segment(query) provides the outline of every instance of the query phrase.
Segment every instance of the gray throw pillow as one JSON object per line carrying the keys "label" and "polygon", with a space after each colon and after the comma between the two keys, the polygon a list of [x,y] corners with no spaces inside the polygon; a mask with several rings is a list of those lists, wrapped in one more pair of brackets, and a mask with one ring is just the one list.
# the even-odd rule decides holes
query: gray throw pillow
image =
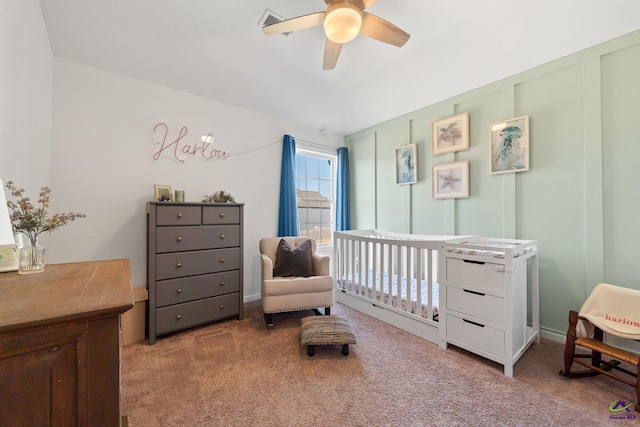
{"label": "gray throw pillow", "polygon": [[311,240],[306,240],[293,249],[285,240],[281,239],[278,245],[276,256],[276,260],[273,275],[283,277],[297,276],[302,277],[308,277],[312,275],[312,250]]}

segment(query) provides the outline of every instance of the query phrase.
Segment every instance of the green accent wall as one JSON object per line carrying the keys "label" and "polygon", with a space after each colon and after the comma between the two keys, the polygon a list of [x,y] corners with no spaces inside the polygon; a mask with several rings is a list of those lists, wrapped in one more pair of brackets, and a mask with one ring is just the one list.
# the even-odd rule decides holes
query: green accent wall
{"label": "green accent wall", "polygon": [[[625,36],[460,95],[348,136],[346,140],[350,151],[352,229],[374,228],[387,231],[421,234],[464,234],[537,240],[539,244],[540,312],[542,332],[558,337],[565,336],[569,309],[579,309],[595,285],[605,282],[640,290],[640,179],[634,174],[640,163],[640,85],[640,31]],[[489,124],[525,115],[529,116],[530,134],[530,171],[490,175]],[[433,165],[468,159],[470,166],[470,198],[433,200],[431,172]],[[470,113],[470,149],[434,156],[431,151],[433,122],[463,112]],[[417,144],[418,183],[410,185],[396,185],[394,153],[397,146]]]}

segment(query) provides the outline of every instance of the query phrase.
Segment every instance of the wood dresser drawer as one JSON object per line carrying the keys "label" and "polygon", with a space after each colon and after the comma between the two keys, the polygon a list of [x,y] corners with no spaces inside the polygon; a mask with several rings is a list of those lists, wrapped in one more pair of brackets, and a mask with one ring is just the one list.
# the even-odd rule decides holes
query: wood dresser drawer
{"label": "wood dresser drawer", "polygon": [[181,252],[160,254],[156,255],[156,280],[172,279],[173,278],[198,275],[239,269],[240,263],[240,248],[229,248],[225,249],[206,250],[193,252]]}
{"label": "wood dresser drawer", "polygon": [[504,298],[499,297],[453,286],[447,286],[446,297],[446,306],[447,310],[451,310],[470,315],[493,322],[500,325],[504,325],[505,307],[505,302]]}
{"label": "wood dresser drawer", "polygon": [[498,358],[504,358],[505,344],[505,339],[504,332],[478,322],[473,322],[447,313],[446,320],[446,329],[447,336],[452,344],[457,345],[478,354],[478,350]]}
{"label": "wood dresser drawer", "polygon": [[197,225],[201,224],[201,220],[202,212],[200,206],[187,206],[172,205],[168,206],[157,206],[157,214],[156,222],[158,226],[171,225]]}
{"label": "wood dresser drawer", "polygon": [[178,304],[156,309],[156,330],[158,334],[166,333],[183,329],[220,319],[237,315],[239,312],[239,300],[237,292],[226,295]]}
{"label": "wood dresser drawer", "polygon": [[213,206],[203,206],[202,219],[202,224],[206,225],[225,224],[236,224],[240,223],[240,208],[237,206],[211,205]]}
{"label": "wood dresser drawer", "polygon": [[158,227],[156,230],[156,252],[160,253],[186,251],[232,247],[236,247],[240,245],[240,225],[222,225],[220,226],[214,226]]}
{"label": "wood dresser drawer", "polygon": [[239,291],[240,285],[240,272],[237,270],[225,272],[160,281],[156,285],[156,307],[163,307],[169,305],[187,302]]}
{"label": "wood dresser drawer", "polygon": [[482,288],[499,292],[504,292],[504,273],[505,267],[501,264],[488,263],[475,261],[471,261],[455,258],[446,258],[446,280],[452,282],[463,284],[472,285],[476,288]]}

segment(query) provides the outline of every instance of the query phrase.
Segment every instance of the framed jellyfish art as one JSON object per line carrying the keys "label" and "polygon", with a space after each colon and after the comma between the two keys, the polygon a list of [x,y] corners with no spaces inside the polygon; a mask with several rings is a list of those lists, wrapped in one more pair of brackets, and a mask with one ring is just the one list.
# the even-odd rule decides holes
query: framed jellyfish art
{"label": "framed jellyfish art", "polygon": [[491,174],[496,174],[527,171],[529,170],[529,116],[522,116],[516,118],[491,124],[490,127],[490,170]]}

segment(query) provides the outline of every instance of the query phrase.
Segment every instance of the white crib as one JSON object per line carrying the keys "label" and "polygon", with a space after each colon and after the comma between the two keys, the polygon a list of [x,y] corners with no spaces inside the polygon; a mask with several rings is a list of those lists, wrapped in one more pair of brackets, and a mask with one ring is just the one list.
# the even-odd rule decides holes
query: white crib
{"label": "white crib", "polygon": [[512,376],[514,364],[532,343],[539,340],[539,315],[537,243],[531,240],[494,239],[475,236],[436,236],[393,233],[374,230],[335,232],[333,261],[337,301],[350,307],[439,345],[443,349],[452,344],[502,364],[506,376]]}
{"label": "white crib", "polygon": [[439,336],[438,330],[439,296],[438,258],[439,252],[445,242],[457,236],[434,236],[381,232],[377,230],[354,230],[334,233],[334,266],[337,291],[336,296],[337,301],[437,344]]}

